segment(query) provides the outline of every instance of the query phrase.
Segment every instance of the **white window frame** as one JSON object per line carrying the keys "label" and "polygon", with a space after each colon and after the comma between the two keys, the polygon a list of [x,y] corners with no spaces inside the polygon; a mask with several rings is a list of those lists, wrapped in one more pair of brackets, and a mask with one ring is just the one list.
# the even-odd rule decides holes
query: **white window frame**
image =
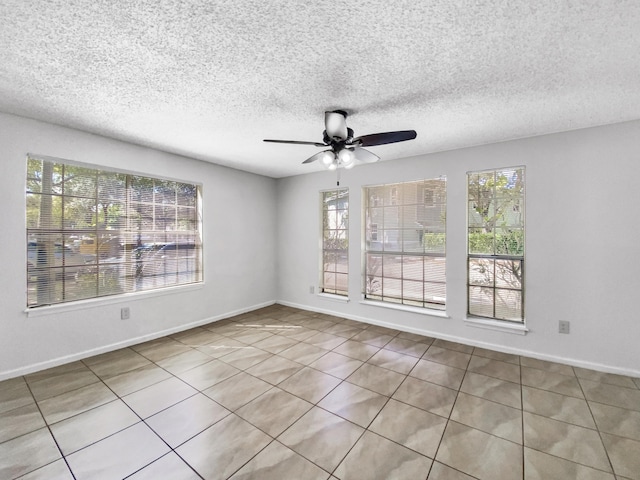
{"label": "white window frame", "polygon": [[[335,189],[321,191],[319,196],[320,200],[321,234],[319,293],[337,296],[343,298],[348,298],[349,260],[349,188],[337,188]],[[344,204],[346,199],[346,208]]]}
{"label": "white window frame", "polygon": [[[387,184],[365,186],[362,190],[363,219],[362,298],[364,303],[445,316],[446,300],[446,176],[437,178]],[[433,209],[427,213],[423,191],[428,186],[441,189],[441,195],[434,195]],[[395,220],[390,219],[389,215],[396,215]],[[422,293],[416,293],[421,287]]]}
{"label": "white window frame", "polygon": [[[135,173],[87,163],[33,154],[27,154],[27,174],[32,171],[39,173],[27,179],[26,197],[27,207],[26,229],[27,245],[27,312],[70,307],[113,298],[125,294],[136,294],[203,284],[202,225],[202,185],[191,182]],[[87,186],[72,185],[82,180]],[[151,196],[136,199],[135,194]],[[78,216],[77,212],[86,210],[86,214]],[[57,208],[47,207],[55,202]],[[49,187],[46,178],[53,180]]]}
{"label": "white window frame", "polygon": [[[525,331],[525,217],[526,173],[524,165],[467,172],[467,314],[469,321],[476,319],[490,327],[502,325]],[[499,174],[503,178],[512,173],[513,182],[522,181],[521,192],[511,198],[512,202],[499,207],[499,200],[507,197],[498,194],[495,187]],[[480,194],[479,187],[472,194],[470,181],[472,177],[476,178],[493,176],[493,186],[485,189]],[[472,240],[472,235],[487,237],[491,242]],[[482,245],[491,243],[490,252],[484,247],[477,247],[476,243]],[[508,310],[520,312],[518,316],[505,314]],[[488,212],[486,214],[480,213],[479,208]],[[479,200],[480,195],[486,197]]]}

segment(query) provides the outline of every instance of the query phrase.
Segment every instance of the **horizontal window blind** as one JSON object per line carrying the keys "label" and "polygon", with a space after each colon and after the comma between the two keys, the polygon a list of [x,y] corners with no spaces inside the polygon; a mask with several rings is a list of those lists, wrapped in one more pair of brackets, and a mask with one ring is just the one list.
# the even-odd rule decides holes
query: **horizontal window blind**
{"label": "horizontal window blind", "polygon": [[367,187],[363,189],[365,217],[365,234],[366,242],[364,264],[363,294],[366,299],[426,308],[444,309],[446,302],[446,178],[441,178]]}
{"label": "horizontal window blind", "polygon": [[35,307],[118,294],[200,282],[203,276],[202,267],[201,219],[200,211],[201,195],[200,187],[194,184],[130,174],[48,158],[29,155],[27,159],[26,209],[27,263],[27,307]]}

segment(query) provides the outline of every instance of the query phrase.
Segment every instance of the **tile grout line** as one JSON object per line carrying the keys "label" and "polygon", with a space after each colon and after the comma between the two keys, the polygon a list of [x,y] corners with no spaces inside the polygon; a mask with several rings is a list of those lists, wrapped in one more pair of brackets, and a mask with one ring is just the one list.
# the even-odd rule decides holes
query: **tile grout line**
{"label": "tile grout line", "polygon": [[602,437],[602,433],[599,427],[594,414],[593,413],[591,406],[586,395],[583,387],[581,382],[580,382],[574,367],[571,367],[578,380],[578,384],[583,395],[588,408],[597,431],[601,444],[606,456],[610,466],[612,475],[614,475],[614,478],[617,478],[617,476],[607,448]]}
{"label": "tile grout line", "polygon": [[[32,392],[31,387],[23,375],[23,380],[24,380],[36,406],[45,424],[48,431],[58,450],[70,473],[74,480],[76,480],[76,477],[67,460],[66,455],[64,455],[60,446],[51,429],[49,422],[46,420],[38,402]],[[26,472],[25,474],[33,472],[48,465],[53,463],[58,460],[54,460],[54,462],[51,462],[45,465],[43,465],[35,469],[30,472]]]}
{"label": "tile grout line", "polygon": [[[430,475],[433,468],[433,463],[436,463],[436,459],[438,454],[448,427],[451,420],[451,416],[455,408],[458,398],[462,384],[463,383],[468,371],[468,363],[467,365],[467,369],[465,369],[465,372],[458,388],[456,392],[456,395],[446,420],[445,426],[435,451],[434,454],[433,462],[428,475]],[[457,471],[461,471],[449,465],[442,463],[444,465]],[[465,472],[461,472],[472,477],[474,477]],[[470,363],[471,359],[470,357],[469,361]]]}
{"label": "tile grout line", "polygon": [[[170,450],[170,451],[159,457],[153,460],[149,463],[143,466],[139,469],[134,472],[130,473],[126,478],[130,477],[139,471],[147,467],[172,452],[176,454],[180,458],[184,461],[176,451],[175,453],[175,449],[170,446],[165,439],[156,432],[151,426],[147,424],[146,420],[139,415],[129,404],[108,385],[105,383],[104,379],[96,374],[100,382],[115,395],[117,400],[121,401],[134,415],[138,417],[140,421],[126,427],[91,443],[72,453],[75,453],[85,449],[117,434],[139,423],[143,424],[157,436]],[[188,399],[193,397],[199,393],[201,393],[199,390],[194,388],[194,390],[197,390],[197,393],[189,396],[153,414],[149,418],[156,414],[166,410]],[[100,405],[81,413],[74,416],[90,411],[112,402],[107,402],[107,403]],[[139,391],[162,382],[170,379],[165,379],[138,390]],[[187,383],[180,379],[170,372],[167,371],[172,377],[177,379],[188,385]],[[202,477],[185,461],[185,464],[189,466],[201,479]],[[153,364],[162,369],[163,368],[153,362]],[[86,365],[88,369],[91,366]],[[137,392],[132,392],[129,394],[136,393]],[[66,456],[65,459],[66,462]],[[75,474],[74,477],[75,480]]]}
{"label": "tile grout line", "polygon": [[[170,450],[170,451],[148,463],[125,477],[128,478],[169,454],[173,453],[179,458],[194,472],[202,479],[203,477],[183,458],[179,454],[173,447],[146,422],[146,419],[142,418],[125,400],[108,386],[101,377],[98,377],[103,384],[135,415],[140,419],[140,423],[142,423],[158,437]],[[169,378],[175,378],[179,380],[195,390],[197,392],[147,417],[150,418],[157,414],[162,412],[197,395],[203,393],[198,389],[193,387],[183,380],[179,378],[174,374],[165,369],[156,363],[145,357],[157,367],[165,371],[172,376]],[[125,430],[133,425],[130,426],[118,431],[82,448],[84,449],[88,447]],[[169,379],[162,380],[137,391],[140,391]],[[217,421],[220,421],[228,416],[226,416]],[[201,433],[203,432],[198,432],[194,437]],[[137,392],[131,392],[129,395]],[[192,437],[184,442],[189,441]],[[145,356],[137,352],[135,352],[143,356]]]}

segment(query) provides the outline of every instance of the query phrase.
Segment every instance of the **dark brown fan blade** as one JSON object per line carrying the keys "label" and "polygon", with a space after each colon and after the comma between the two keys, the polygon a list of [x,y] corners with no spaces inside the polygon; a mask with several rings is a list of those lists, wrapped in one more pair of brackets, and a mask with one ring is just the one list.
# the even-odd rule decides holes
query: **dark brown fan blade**
{"label": "dark brown fan blade", "polygon": [[417,135],[414,130],[406,130],[404,131],[399,131],[370,134],[355,138],[352,143],[359,146],[367,147],[400,142],[415,139]]}
{"label": "dark brown fan blade", "polygon": [[381,158],[369,151],[359,147],[353,149],[354,156],[357,161],[361,163],[372,163],[377,161]]}
{"label": "dark brown fan blade", "polygon": [[325,150],[323,151],[318,153],[312,156],[303,162],[301,163],[306,164],[311,163],[317,160],[320,160],[327,152],[331,154],[333,157],[334,153],[330,150]]}
{"label": "dark brown fan blade", "polygon": [[265,139],[262,141],[266,142],[277,143],[291,144],[304,145],[311,145],[319,147],[326,147],[327,145],[323,143],[317,142],[304,141],[284,140]]}

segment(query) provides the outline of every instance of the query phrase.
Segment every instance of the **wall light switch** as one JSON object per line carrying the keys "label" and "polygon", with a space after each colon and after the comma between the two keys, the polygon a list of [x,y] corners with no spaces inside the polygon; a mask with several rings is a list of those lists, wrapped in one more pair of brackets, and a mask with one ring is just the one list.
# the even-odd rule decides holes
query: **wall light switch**
{"label": "wall light switch", "polygon": [[568,321],[559,321],[559,333],[564,334],[569,334],[570,332],[570,322]]}

